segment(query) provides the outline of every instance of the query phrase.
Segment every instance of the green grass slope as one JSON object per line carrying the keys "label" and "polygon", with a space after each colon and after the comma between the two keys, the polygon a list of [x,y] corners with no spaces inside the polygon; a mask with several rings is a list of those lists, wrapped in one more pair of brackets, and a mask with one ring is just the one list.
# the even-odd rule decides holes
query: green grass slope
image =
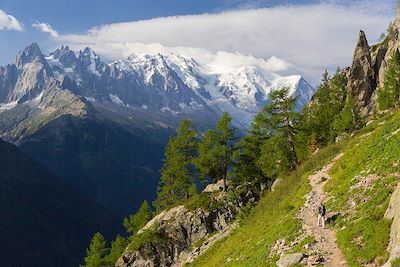
{"label": "green grass slope", "polygon": [[364,266],[370,264],[378,266],[386,262],[388,254],[386,250],[389,240],[391,221],[383,218],[389,202],[390,197],[398,182],[400,167],[400,113],[383,118],[362,130],[364,133],[353,139],[346,153],[331,170],[332,178],[327,185],[326,190],[331,197],[327,208],[341,213],[332,224],[338,231],[338,243],[350,266]]}
{"label": "green grass slope", "polygon": [[[305,201],[304,196],[310,189],[307,180],[308,176],[326,164],[338,154],[344,151],[344,156],[335,164],[331,171],[332,179],[327,185],[326,190],[330,195],[327,206],[329,211],[338,211],[340,216],[329,222],[329,227],[334,227],[338,229],[338,242],[350,266],[364,266],[368,263],[383,263],[387,258],[386,248],[389,240],[391,222],[383,218],[388,202],[397,182],[397,178],[393,174],[399,171],[400,147],[400,112],[378,120],[361,130],[353,137],[321,150],[318,154],[306,161],[294,172],[287,176],[274,192],[268,192],[239,227],[228,237],[218,242],[203,255],[196,260],[191,266],[274,266],[278,258],[269,257],[270,248],[275,244],[278,239],[284,239],[289,243],[301,234],[301,225],[296,216]],[[312,238],[308,238],[294,248],[293,252],[301,250],[305,242],[312,242]]]}
{"label": "green grass slope", "polygon": [[301,165],[298,170],[287,176],[274,192],[270,192],[265,195],[260,202],[251,212],[240,227],[227,238],[220,241],[204,254],[196,260],[193,266],[274,266],[278,258],[269,258],[269,248],[279,239],[283,238],[289,242],[295,239],[300,233],[301,226],[299,221],[296,217],[298,211],[303,205],[305,200],[304,195],[308,193],[310,189],[307,181],[307,177],[314,172],[327,163],[336,155],[341,152],[341,145],[335,145],[321,151],[315,156]]}

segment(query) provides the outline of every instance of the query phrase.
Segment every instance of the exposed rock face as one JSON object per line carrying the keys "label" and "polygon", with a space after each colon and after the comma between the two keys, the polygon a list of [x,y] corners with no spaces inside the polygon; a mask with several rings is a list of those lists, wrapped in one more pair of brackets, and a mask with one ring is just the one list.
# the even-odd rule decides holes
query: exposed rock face
{"label": "exposed rock face", "polygon": [[356,102],[357,106],[361,109],[369,106],[371,99],[372,94],[376,86],[374,81],[371,56],[370,48],[364,32],[360,31],[359,37],[356,48],[354,54],[352,66],[350,68],[348,74],[348,83],[347,88],[356,98]]}
{"label": "exposed rock face", "polygon": [[228,207],[222,207],[212,211],[207,211],[201,208],[191,211],[183,206],[179,206],[161,213],[154,218],[137,234],[142,234],[143,231],[151,229],[159,234],[163,235],[168,241],[154,244],[153,243],[142,246],[136,251],[129,251],[129,247],[117,262],[115,266],[120,267],[136,266],[137,267],[162,266],[179,266],[179,257],[181,253],[188,250],[198,241],[207,238],[210,234],[221,231],[227,228],[229,223],[234,220],[236,213],[235,209]]}
{"label": "exposed rock face", "polygon": [[[216,183],[207,185],[207,187],[202,191],[205,192],[214,192],[223,191],[224,187],[224,180],[220,179],[222,180],[217,181]],[[229,186],[229,182],[227,180],[226,182],[226,186]]]}
{"label": "exposed rock face", "polygon": [[400,257],[400,208],[399,210],[400,204],[400,187],[399,185],[392,195],[390,201],[389,205],[385,214],[385,218],[392,220],[392,223],[390,237],[390,242],[388,248],[389,253],[390,251],[390,256],[388,262],[382,266],[386,267],[390,267],[391,265],[390,263],[391,261]]}
{"label": "exposed rock face", "polygon": [[400,9],[398,8],[396,18],[389,28],[387,36],[381,43],[371,46],[370,47],[364,32],[360,31],[359,37],[354,54],[352,65],[347,71],[348,84],[347,85],[347,90],[352,93],[356,100],[357,105],[363,116],[369,115],[372,111],[377,101],[377,91],[383,84],[385,72],[395,49],[399,49],[400,45],[399,32],[400,34]]}

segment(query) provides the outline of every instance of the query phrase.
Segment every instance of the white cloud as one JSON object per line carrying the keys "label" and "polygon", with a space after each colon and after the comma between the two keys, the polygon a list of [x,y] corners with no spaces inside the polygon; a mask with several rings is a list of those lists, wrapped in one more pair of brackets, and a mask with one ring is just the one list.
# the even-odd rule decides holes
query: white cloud
{"label": "white cloud", "polygon": [[0,30],[8,30],[23,31],[23,28],[22,23],[21,23],[14,17],[15,16],[9,15],[2,10],[0,8]]}
{"label": "white cloud", "polygon": [[[210,52],[202,55],[202,51],[211,51],[215,60],[220,62],[227,61],[250,62],[256,60],[265,64],[273,71],[300,72],[313,82],[317,83],[322,72],[326,68],[333,70],[338,66],[346,66],[350,63],[359,29],[364,29],[371,43],[377,40],[379,35],[386,30],[389,22],[392,18],[393,3],[379,3],[379,9],[370,9],[371,1],[354,1],[354,4],[346,5],[336,4],[330,1],[311,5],[297,5],[255,9],[238,10],[213,14],[166,17],[140,21],[110,24],[92,28],[85,33],[77,34],[60,35],[59,41],[77,47],[89,45],[100,54],[110,59],[125,57],[139,49],[153,51],[160,50],[179,51],[183,54],[206,57]],[[265,58],[261,62],[258,58]]]}
{"label": "white cloud", "polygon": [[53,37],[58,37],[59,35],[57,31],[53,29],[51,25],[47,23],[43,23],[37,22],[33,24],[32,23],[32,27],[42,32],[48,33]]}
{"label": "white cloud", "polygon": [[[243,66],[255,65],[269,72],[280,72],[285,71],[292,67],[292,64],[282,59],[272,56],[266,60],[262,58],[257,58],[249,54],[245,55],[237,52],[235,53],[223,51],[212,52],[206,49],[193,47],[167,47],[157,43],[151,43],[147,44],[139,43],[127,43],[123,44],[109,43],[105,43],[101,45],[90,44],[95,48],[96,53],[107,56],[112,59],[119,59],[126,58],[133,53],[140,54],[140,53],[152,55],[156,55],[158,53],[164,54],[173,53],[187,57],[191,57],[214,68],[210,71],[214,71],[217,73],[228,72]],[[76,44],[71,46],[74,49],[83,49],[83,44]]]}

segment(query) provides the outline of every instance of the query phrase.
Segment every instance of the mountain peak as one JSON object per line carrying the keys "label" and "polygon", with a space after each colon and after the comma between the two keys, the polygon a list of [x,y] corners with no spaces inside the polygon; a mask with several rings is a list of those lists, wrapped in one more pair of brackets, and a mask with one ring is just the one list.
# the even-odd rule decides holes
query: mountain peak
{"label": "mountain peak", "polygon": [[357,47],[366,48],[370,49],[369,48],[369,45],[367,40],[366,35],[364,31],[360,30],[359,35],[358,41],[357,43]]}
{"label": "mountain peak", "polygon": [[98,57],[94,51],[89,47],[85,47],[85,49],[84,50],[80,52],[80,56],[78,57],[83,58],[98,58]]}
{"label": "mountain peak", "polygon": [[33,42],[32,44],[24,48],[24,50],[20,51],[17,56],[16,59],[16,66],[20,68],[24,66],[25,64],[33,62],[36,60],[42,61],[44,58],[39,46],[36,42]]}

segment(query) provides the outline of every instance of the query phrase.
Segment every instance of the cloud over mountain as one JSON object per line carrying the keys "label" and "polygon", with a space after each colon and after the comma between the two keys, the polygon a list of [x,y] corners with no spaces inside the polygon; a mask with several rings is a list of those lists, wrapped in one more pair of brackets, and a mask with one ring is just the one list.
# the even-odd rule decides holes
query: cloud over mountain
{"label": "cloud over mountain", "polygon": [[48,33],[53,37],[58,37],[59,35],[57,31],[53,29],[51,25],[47,23],[36,22],[32,24],[32,27],[42,32]]}
{"label": "cloud over mountain", "polygon": [[371,12],[368,1],[357,1],[349,6],[331,3],[321,3],[310,5],[297,5],[266,8],[237,10],[219,13],[183,16],[163,17],[154,19],[103,25],[89,29],[86,33],[61,35],[60,42],[71,44],[76,47],[90,46],[110,59],[126,56],[137,49],[157,51],[159,49],[179,50],[180,54],[191,54],[200,52],[192,48],[199,48],[213,52],[223,51],[267,59],[266,62],[275,63],[272,67],[275,71],[287,71],[291,66],[297,70],[301,69],[305,75],[315,81],[319,79],[322,69],[334,69],[338,66],[347,65],[354,47],[354,41],[358,32],[362,27],[372,39],[377,38],[387,25],[390,17],[384,3],[379,11]]}
{"label": "cloud over mountain", "polygon": [[22,23],[19,22],[15,17],[4,12],[4,11],[0,9],[0,30],[6,30],[23,31],[23,28]]}

